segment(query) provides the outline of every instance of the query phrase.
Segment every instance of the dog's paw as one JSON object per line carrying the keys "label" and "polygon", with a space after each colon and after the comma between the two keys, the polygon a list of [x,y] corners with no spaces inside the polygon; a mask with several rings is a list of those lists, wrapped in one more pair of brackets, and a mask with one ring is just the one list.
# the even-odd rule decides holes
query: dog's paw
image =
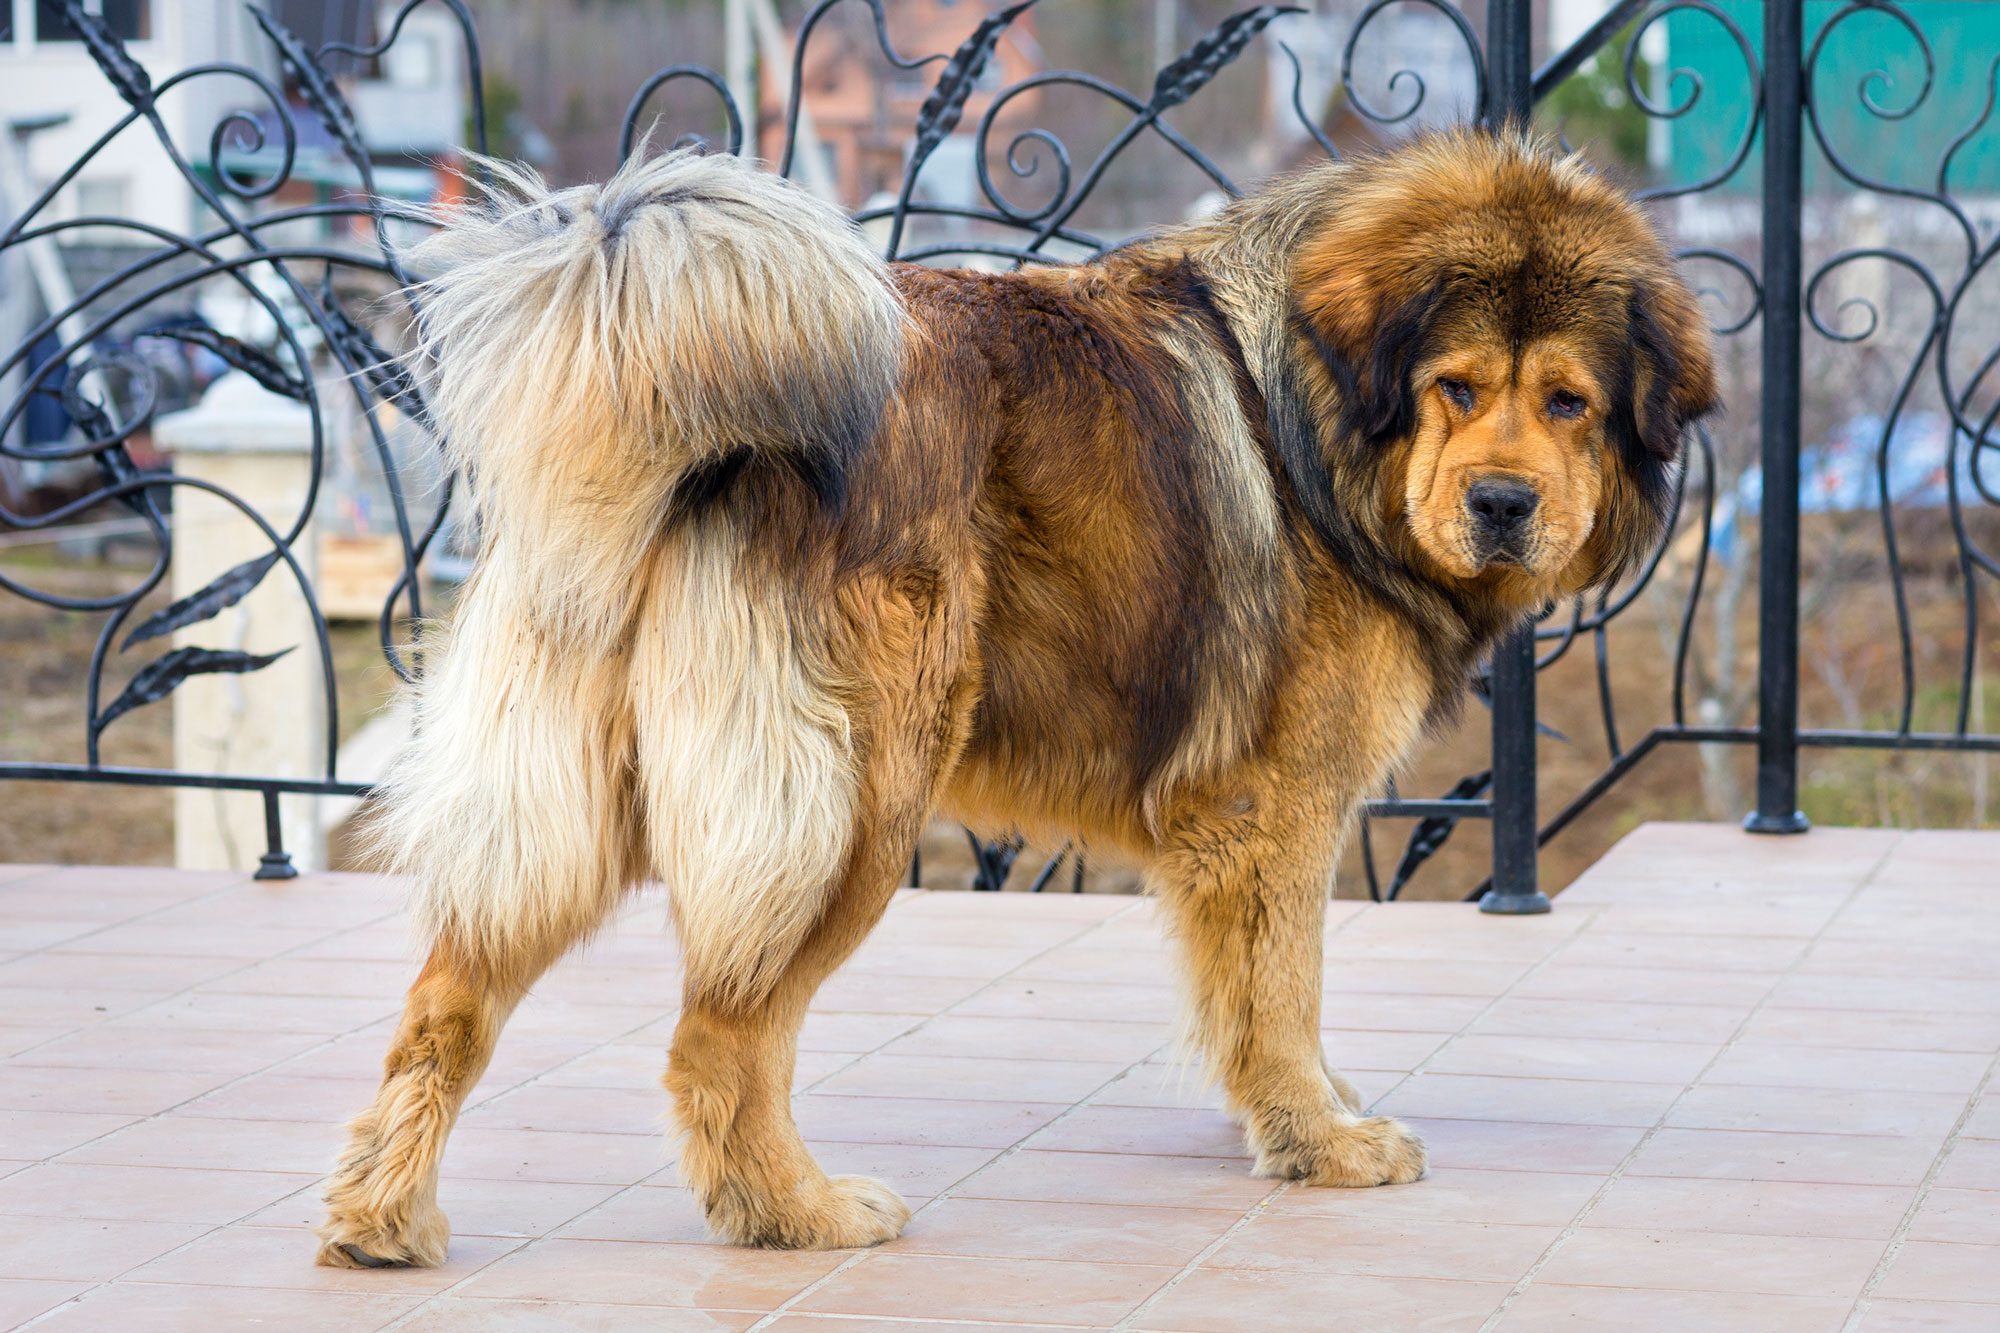
{"label": "dog's paw", "polygon": [[911,1215],[909,1207],[895,1191],[882,1181],[867,1176],[845,1175],[829,1178],[831,1199],[822,1239],[815,1241],[811,1248],[869,1247],[900,1236]]}
{"label": "dog's paw", "polygon": [[360,1218],[335,1212],[320,1226],[316,1262],[321,1266],[341,1268],[437,1267],[445,1261],[450,1233],[448,1220],[436,1203],[413,1206],[401,1217]]}
{"label": "dog's paw", "polygon": [[710,1209],[710,1222],[721,1235],[738,1244],[765,1248],[798,1249],[866,1248],[898,1237],[910,1216],[910,1210],[898,1194],[882,1182],[866,1176],[850,1175],[828,1178],[823,1189],[807,1196],[805,1202],[790,1204],[784,1212],[750,1215],[723,1208]]}
{"label": "dog's paw", "polygon": [[1363,1187],[1414,1182],[1423,1175],[1426,1159],[1422,1140],[1394,1119],[1380,1116],[1357,1119],[1330,1116],[1304,1131],[1272,1136],[1268,1141],[1254,1144],[1257,1150],[1256,1175],[1298,1180],[1315,1186]]}

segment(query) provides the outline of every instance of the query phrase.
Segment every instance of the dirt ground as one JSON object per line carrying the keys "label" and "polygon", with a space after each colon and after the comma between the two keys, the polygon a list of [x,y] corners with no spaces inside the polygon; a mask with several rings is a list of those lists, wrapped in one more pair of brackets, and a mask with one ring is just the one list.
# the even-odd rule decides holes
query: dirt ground
{"label": "dirt ground", "polygon": [[[82,686],[101,615],[53,611],[0,591],[0,758],[76,762],[83,758]],[[1996,826],[1996,811],[1986,802],[1988,759],[1958,755],[1807,751],[1802,762],[1802,804],[1819,823]],[[171,859],[171,795],[165,790],[9,782],[0,788],[0,861],[159,864]],[[1809,725],[1892,727],[1896,653],[1886,589],[1876,570],[1848,568],[1853,583],[1808,601],[1803,711]],[[1648,819],[1736,819],[1742,810],[1715,808],[1719,772],[1734,801],[1747,802],[1753,789],[1748,746],[1715,757],[1705,784],[1700,747],[1677,743],[1660,748],[1544,850],[1544,887],[1558,891],[1627,831]],[[1593,645],[1584,637],[1542,675],[1541,720],[1567,739],[1542,738],[1542,814],[1545,820],[1600,773],[1611,755],[1600,716]],[[1669,714],[1671,632],[1679,598],[1647,596],[1608,635],[1620,738],[1629,747]],[[1910,582],[1920,678],[1917,725],[1950,728],[1963,615],[1951,569],[1920,566]],[[388,697],[393,685],[370,626],[340,625],[333,632],[345,733]],[[1401,788],[1409,795],[1439,795],[1465,773],[1485,767],[1488,713],[1474,700],[1451,735],[1426,747]],[[1490,845],[1483,822],[1467,820],[1411,883],[1404,896],[1425,899],[1460,898],[1483,878]],[[127,714],[105,732],[105,762],[163,767],[171,763],[170,706],[163,703]],[[5,558],[0,569],[46,590],[101,595],[138,577],[133,567]],[[929,830],[920,849],[926,886],[968,888],[975,868],[963,829],[940,822]],[[1409,821],[1382,821],[1372,829],[1376,865],[1385,882],[1401,855]],[[1086,891],[1131,893],[1139,884],[1129,869],[1089,860]],[[1740,688],[1753,717],[1754,597],[1745,598]],[[1018,857],[1008,887],[1025,889],[1055,848],[1030,844]],[[1366,896],[1358,849],[1351,847],[1337,878],[1340,896]],[[116,693],[133,666],[122,663],[107,669],[106,696]],[[1066,891],[1073,881],[1067,862],[1050,881],[1050,891]],[[1982,678],[1977,698],[2000,705],[2000,691]],[[1820,556],[1832,567],[1841,563],[1831,548]],[[1992,630],[1981,630],[1990,657]],[[336,865],[346,856],[336,838]]]}
{"label": "dirt ground", "polygon": [[[86,759],[85,679],[105,613],[55,610],[0,589],[0,757],[11,761],[81,763]],[[172,857],[172,794],[169,789],[61,783],[0,782],[0,863],[170,864]],[[33,554],[9,552],[0,557],[0,573],[47,593],[76,597],[104,597],[136,585],[148,568],[140,552],[115,548],[107,561],[80,564],[36,547]],[[389,697],[394,679],[377,645],[374,625],[336,624],[330,628],[342,738],[352,734]],[[172,767],[171,701],[164,700],[118,717],[103,733],[101,759],[107,766]],[[102,696],[115,699],[131,674],[162,647],[154,642],[107,655]],[[171,600],[162,586],[142,602],[128,627]]]}

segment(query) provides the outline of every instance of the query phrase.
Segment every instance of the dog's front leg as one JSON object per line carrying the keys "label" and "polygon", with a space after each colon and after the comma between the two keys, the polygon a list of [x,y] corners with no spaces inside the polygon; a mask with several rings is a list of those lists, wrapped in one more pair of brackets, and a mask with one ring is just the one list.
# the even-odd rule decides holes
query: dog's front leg
{"label": "dog's front leg", "polygon": [[1368,1186],[1413,1181],[1424,1172],[1422,1142],[1393,1118],[1361,1116],[1359,1097],[1323,1060],[1319,1031],[1325,910],[1342,810],[1298,809],[1281,794],[1232,798],[1220,808],[1184,817],[1153,872],[1183,952],[1196,1041],[1245,1128],[1260,1174],[1332,1186]]}

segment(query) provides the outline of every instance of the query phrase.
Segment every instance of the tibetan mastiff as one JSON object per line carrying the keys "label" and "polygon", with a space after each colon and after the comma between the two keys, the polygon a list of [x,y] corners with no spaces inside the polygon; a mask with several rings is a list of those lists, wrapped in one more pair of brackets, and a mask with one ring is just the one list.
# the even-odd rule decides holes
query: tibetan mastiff
{"label": "tibetan mastiff", "polygon": [[779,1248],[868,1246],[899,1234],[909,1210],[878,1180],[825,1174],[803,1145],[789,1108],[797,1031],[815,991],[884,913],[924,824],[941,810],[976,827],[1074,834],[1144,865],[1180,948],[1194,1040],[1266,1174],[1334,1187],[1413,1181],[1425,1168],[1421,1142],[1391,1118],[1369,1116],[1319,1046],[1322,938],[1331,871],[1356,807],[1459,702],[1481,652],[1548,602],[1617,579],[1662,535],[1684,428],[1716,402],[1709,338],[1693,297],[1640,209],[1582,163],[1520,134],[1460,131],[1365,161],[1323,166],[1091,263],[996,274],[883,263],[837,208],[732,157],[677,153],[631,163],[606,185],[554,191],[518,172],[419,250],[414,369],[475,504],[484,545],[448,628],[428,639],[411,746],[384,786],[377,832],[413,886],[430,950],[391,1046],[378,1099],[355,1122],[329,1188],[320,1259],[332,1265],[438,1264],[449,1235],[435,1192],[444,1140],[512,1008],[547,966],[604,922],[636,882],[665,882],[685,964],[684,999],[665,1079],[685,1142],[679,1168],[723,1238]]}

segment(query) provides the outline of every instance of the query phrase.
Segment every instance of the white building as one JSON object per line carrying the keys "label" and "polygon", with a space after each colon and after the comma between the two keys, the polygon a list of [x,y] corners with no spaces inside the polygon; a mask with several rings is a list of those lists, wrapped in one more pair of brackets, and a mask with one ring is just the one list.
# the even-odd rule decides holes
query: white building
{"label": "white building", "polygon": [[[0,42],[0,126],[21,149],[26,180],[38,192],[131,111],[74,35],[42,0],[0,0],[13,11],[8,37]],[[434,154],[458,145],[465,125],[465,63],[457,25],[442,7],[413,12],[381,64],[380,78],[340,79],[369,146],[394,154]],[[126,41],[129,53],[159,84],[191,65],[244,64],[282,85],[277,55],[241,0],[85,0]],[[180,232],[202,224],[198,199],[146,123],[129,126],[95,155],[41,216],[49,222],[96,214],[121,216]],[[249,79],[211,72],[181,83],[159,100],[158,110],[174,147],[189,165],[208,167],[211,135],[224,116],[240,109],[272,127],[279,112]],[[333,35],[349,39],[369,30],[365,8],[292,0],[265,4],[311,48]],[[302,173],[323,183],[331,166],[305,150],[298,165]],[[275,161],[275,133],[263,154],[243,160],[254,170]],[[398,6],[377,6],[376,19],[385,31]],[[309,112],[294,111],[303,131],[317,129]],[[332,72],[347,76],[354,63],[342,60]],[[27,202],[8,198],[9,217]],[[398,194],[412,183],[397,175]]]}
{"label": "white building", "polygon": [[[13,8],[9,40],[0,41],[0,119],[9,142],[2,152],[20,149],[27,181],[37,193],[131,111],[80,43],[40,0],[0,0]],[[190,65],[217,62],[243,63],[268,73],[276,67],[269,46],[240,0],[86,0],[86,8],[101,14],[127,40],[130,53],[157,81]],[[124,216],[182,233],[198,222],[196,198],[148,126],[141,122],[128,127],[90,160],[41,217],[48,222],[88,215]],[[229,109],[263,100],[255,87],[240,78],[212,76],[191,80],[160,99],[159,113],[176,148],[190,163],[206,163],[210,131]],[[9,197],[3,210],[10,218],[28,201]]]}
{"label": "white building", "polygon": [[[222,147],[224,163],[259,182],[280,168],[285,119],[297,129],[298,149],[285,187],[266,202],[231,201],[231,210],[241,213],[355,197],[363,187],[363,175],[308,108],[285,104],[286,80],[276,49],[242,0],[82,0],[125,44],[127,54],[163,92],[154,107],[168,143],[122,96],[54,5],[44,0],[0,0],[0,228],[11,224],[58,180],[62,187],[31,218],[36,227],[90,217],[122,218],[175,235],[197,234],[215,225],[187,172],[214,180],[211,147],[218,125],[234,124]],[[336,55],[329,66],[356,115],[364,142],[388,160],[375,163],[375,188],[404,198],[426,199],[439,179],[430,162],[458,145],[465,127],[465,58],[459,28],[444,7],[426,7],[408,15],[392,48],[374,65]],[[68,308],[73,292],[107,271],[106,256],[152,249],[161,241],[138,228],[106,226],[64,230],[0,253],[0,356],[8,355],[44,310]],[[399,4],[342,4],[335,0],[261,0],[311,50],[333,40],[367,45],[393,23]],[[342,233],[343,222],[307,223],[275,239],[307,241]],[[181,72],[197,66],[237,67],[257,77],[216,67],[176,83]],[[245,131],[253,126],[262,133],[262,150],[250,153]],[[19,384],[12,372],[0,380],[0,400]],[[70,320],[63,336],[76,337],[83,323]],[[171,299],[186,305],[199,295],[191,290]]]}

